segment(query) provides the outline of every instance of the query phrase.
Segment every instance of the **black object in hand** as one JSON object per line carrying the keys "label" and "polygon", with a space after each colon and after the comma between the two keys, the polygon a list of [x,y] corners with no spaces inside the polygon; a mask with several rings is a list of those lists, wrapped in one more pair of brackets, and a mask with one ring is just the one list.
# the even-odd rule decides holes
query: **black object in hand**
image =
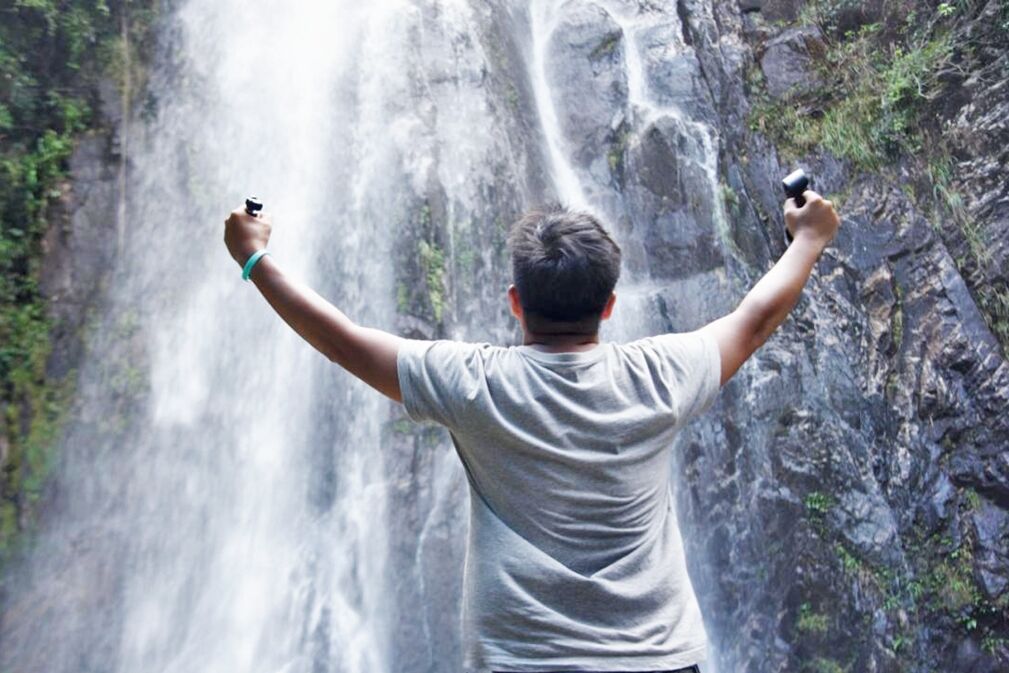
{"label": "black object in hand", "polygon": [[[805,200],[802,195],[809,187],[811,180],[803,170],[800,168],[792,172],[787,177],[783,179],[782,184],[787,197],[794,199],[797,206],[801,208],[805,205]],[[793,238],[786,226],[786,239],[787,243],[791,243]]]}
{"label": "black object in hand", "polygon": [[249,196],[245,202],[245,208],[247,213],[255,217],[263,208],[263,204],[256,196]]}
{"label": "black object in hand", "polygon": [[795,199],[797,206],[801,208],[805,205],[805,201],[802,195],[808,188],[810,184],[810,179],[801,168],[796,170],[783,179],[782,184],[787,197]]}

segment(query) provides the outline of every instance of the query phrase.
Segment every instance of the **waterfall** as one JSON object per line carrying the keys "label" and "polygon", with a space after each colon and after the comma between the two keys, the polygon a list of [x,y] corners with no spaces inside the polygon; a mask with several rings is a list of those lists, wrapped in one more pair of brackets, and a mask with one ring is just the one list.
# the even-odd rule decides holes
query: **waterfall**
{"label": "waterfall", "polygon": [[[54,502],[44,514],[33,552],[21,566],[0,636],[0,668],[22,671],[287,671],[456,671],[465,481],[444,432],[404,428],[401,410],[312,351],[277,318],[228,256],[221,239],[226,211],[256,192],[275,221],[270,248],[277,261],[361,323],[421,336],[509,342],[517,335],[503,303],[509,272],[503,246],[506,223],[524,208],[551,197],[592,209],[610,221],[629,261],[607,338],[626,339],[670,328],[661,306],[679,300],[682,320],[695,319],[707,310],[670,296],[685,287],[653,278],[649,236],[658,233],[613,177],[620,162],[634,162],[644,134],[658,124],[685,149],[680,176],[698,202],[681,208],[662,225],[704,217],[711,227],[725,226],[717,177],[718,137],[713,125],[652,92],[642,55],[650,30],[680,30],[675,13],[636,11],[616,0],[595,5],[616,28],[613,67],[623,91],[609,130],[614,148],[579,146],[570,128],[571,100],[558,94],[556,62],[572,4],[534,0],[527,11],[473,0],[393,0],[286,3],[275,0],[188,1],[167,22],[150,86],[153,110],[130,126],[130,199],[123,250],[80,377],[77,406],[64,439]],[[419,252],[418,241],[444,255],[440,266]]]}

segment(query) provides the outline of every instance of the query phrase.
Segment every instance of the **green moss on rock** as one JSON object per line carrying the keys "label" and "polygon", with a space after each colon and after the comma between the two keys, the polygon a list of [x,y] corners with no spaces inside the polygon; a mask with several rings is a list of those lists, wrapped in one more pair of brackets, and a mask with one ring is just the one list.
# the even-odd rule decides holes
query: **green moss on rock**
{"label": "green moss on rock", "polygon": [[52,350],[51,328],[46,299],[40,292],[39,283],[43,256],[42,241],[56,211],[53,206],[67,190],[68,162],[80,134],[101,128],[102,123],[95,111],[99,106],[99,82],[110,77],[120,85],[125,105],[142,80],[149,32],[159,5],[151,0],[136,2],[100,0],[33,0],[6,7],[0,27],[0,165],[0,409],[4,409],[2,435],[9,445],[0,472],[0,562],[17,547],[19,536],[31,525],[33,508],[56,461],[54,452],[75,382],[73,373],[61,380],[50,380],[45,369]]}
{"label": "green moss on rock", "polygon": [[798,618],[796,622],[796,629],[800,632],[809,635],[814,635],[819,636],[827,633],[829,626],[829,616],[822,613],[814,612],[809,603],[803,603],[800,607]]}
{"label": "green moss on rock", "polygon": [[418,245],[418,251],[427,290],[427,300],[436,322],[441,322],[445,306],[446,293],[445,280],[445,256],[443,251],[437,244],[421,240]]}

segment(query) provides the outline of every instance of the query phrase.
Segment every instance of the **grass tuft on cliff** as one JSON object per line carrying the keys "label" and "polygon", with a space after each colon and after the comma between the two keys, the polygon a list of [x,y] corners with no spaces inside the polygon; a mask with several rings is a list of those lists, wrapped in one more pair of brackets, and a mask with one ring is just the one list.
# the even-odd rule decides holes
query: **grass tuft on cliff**
{"label": "grass tuft on cliff", "polygon": [[939,94],[941,74],[950,66],[953,47],[948,31],[891,41],[881,23],[872,23],[835,38],[827,37],[828,48],[822,60],[816,64],[819,85],[812,91],[774,100],[760,90],[762,76],[754,72],[758,103],[751,111],[750,128],[768,135],[791,159],[808,154],[822,147],[836,156],[847,160],[858,170],[875,171],[905,155],[919,152],[924,145],[923,120],[927,104]]}
{"label": "grass tuft on cliff", "polygon": [[[926,176],[930,184],[916,191],[916,197],[946,239],[952,231],[955,247],[963,246],[966,254],[956,256],[957,269],[968,282],[981,313],[1005,352],[1009,355],[1009,289],[1001,282],[974,282],[990,277],[989,242],[982,228],[968,216],[954,185],[952,152],[945,140],[942,125],[944,101],[967,72],[974,70],[980,54],[1009,48],[1009,2],[1001,2],[997,25],[988,28],[987,38],[992,44],[979,44],[977,33],[978,22],[986,22],[983,4],[965,1],[930,4],[885,4],[874,15],[870,5],[843,0],[819,0],[806,4],[798,23],[818,26],[825,44],[823,54],[812,57],[817,85],[775,99],[768,93],[761,70],[754,66],[747,77],[753,103],[749,116],[749,128],[770,138],[789,162],[824,150],[848,163],[856,172],[873,173],[893,182],[902,182],[899,167],[910,168],[910,174]],[[953,224],[949,231],[943,230],[946,222]]]}

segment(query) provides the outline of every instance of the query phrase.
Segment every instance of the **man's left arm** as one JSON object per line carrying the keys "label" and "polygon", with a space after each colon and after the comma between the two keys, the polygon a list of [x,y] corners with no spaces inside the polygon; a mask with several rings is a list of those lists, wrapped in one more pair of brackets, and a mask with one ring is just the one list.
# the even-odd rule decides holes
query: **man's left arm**
{"label": "man's left arm", "polygon": [[[249,277],[280,317],[319,352],[383,394],[398,402],[402,399],[397,373],[397,354],[405,339],[381,330],[359,326],[338,309],[306,285],[287,276],[271,256],[267,255],[258,260]],[[241,208],[234,210],[226,221],[224,240],[232,256],[242,267],[253,253],[266,247],[270,234],[271,226],[268,217],[250,215]]]}
{"label": "man's left arm", "polygon": [[840,221],[832,203],[811,190],[804,192],[805,205],[799,208],[793,198],[787,200],[784,213],[785,222],[794,240],[771,270],[762,277],[733,312],[706,325],[697,331],[711,336],[719,346],[721,361],[721,384],[725,384],[751,355],[761,346],[786,318],[796,305],[817,261],[825,248],[836,234]]}

